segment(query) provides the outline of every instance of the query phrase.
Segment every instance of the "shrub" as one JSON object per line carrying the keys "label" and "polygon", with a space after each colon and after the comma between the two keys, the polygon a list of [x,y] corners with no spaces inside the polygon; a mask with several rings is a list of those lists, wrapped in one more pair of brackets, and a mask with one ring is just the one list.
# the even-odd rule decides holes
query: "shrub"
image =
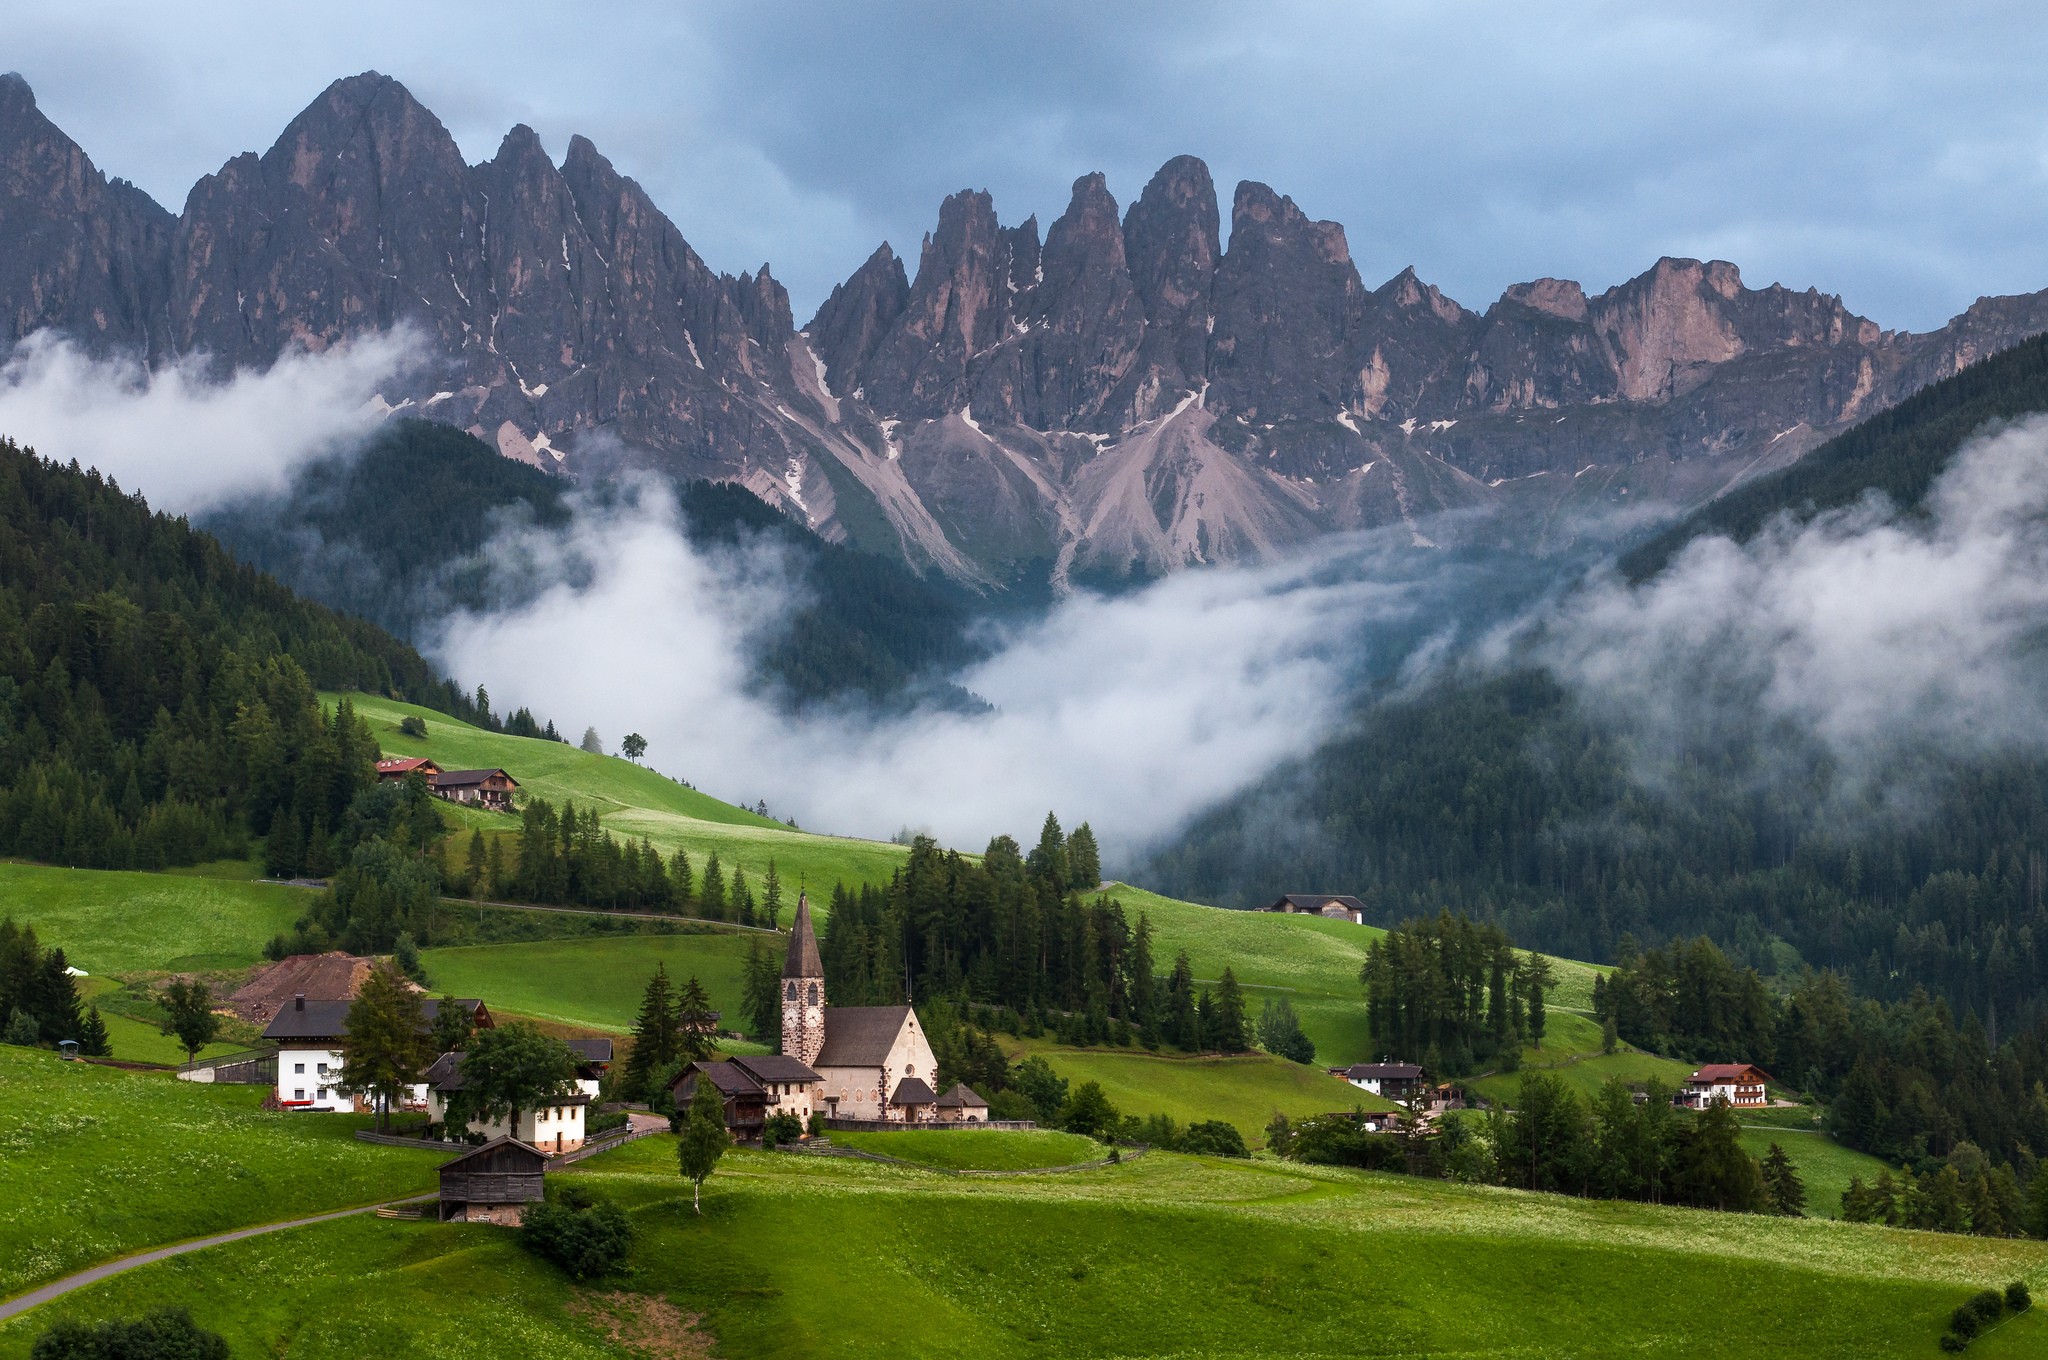
{"label": "shrub", "polygon": [[399,729],[402,734],[417,739],[425,739],[428,735],[428,729],[424,719],[416,715],[409,715],[400,720]]}
{"label": "shrub", "polygon": [[767,1118],[764,1122],[762,1139],[764,1149],[771,1149],[780,1145],[796,1143],[802,1136],[805,1129],[802,1122],[795,1114],[779,1113]]}
{"label": "shrub", "polygon": [[39,1337],[31,1348],[31,1360],[229,1360],[230,1351],[223,1337],[198,1327],[185,1309],[162,1309],[136,1321],[115,1320],[92,1324],[69,1320],[59,1321]]}
{"label": "shrub", "polygon": [[2016,1313],[2026,1311],[2031,1305],[2030,1289],[2024,1280],[2015,1280],[2006,1287],[2004,1297],[2006,1307]]}
{"label": "shrub", "polygon": [[1235,1126],[1223,1121],[1209,1120],[1190,1124],[1180,1138],[1179,1150],[1185,1153],[1240,1158],[1247,1158],[1250,1154],[1239,1131]]}
{"label": "shrub", "polygon": [[1953,1353],[1963,1352],[1967,1347],[1970,1339],[1952,1331],[1942,1334],[1939,1343],[1940,1347],[1944,1352]]}
{"label": "shrub", "polygon": [[530,1205],[523,1216],[520,1240],[527,1249],[557,1264],[575,1279],[592,1279],[620,1268],[629,1253],[634,1235],[630,1221],[617,1205],[580,1187],[568,1186],[559,1191],[554,1201]]}

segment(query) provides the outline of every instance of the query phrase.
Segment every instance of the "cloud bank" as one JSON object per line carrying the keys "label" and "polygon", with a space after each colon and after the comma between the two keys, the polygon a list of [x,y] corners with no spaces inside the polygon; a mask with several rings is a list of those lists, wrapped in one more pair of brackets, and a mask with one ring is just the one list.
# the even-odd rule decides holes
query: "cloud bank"
{"label": "cloud bank", "polygon": [[314,460],[359,443],[383,418],[371,401],[379,386],[417,361],[417,344],[403,329],[371,335],[319,352],[290,351],[265,370],[239,370],[223,382],[210,378],[208,355],[194,355],[150,371],[132,359],[94,359],[73,342],[44,330],[19,343],[0,367],[0,433],[50,456],[95,467],[130,490],[141,489],[156,509],[194,514],[239,497],[283,492],[295,470]]}

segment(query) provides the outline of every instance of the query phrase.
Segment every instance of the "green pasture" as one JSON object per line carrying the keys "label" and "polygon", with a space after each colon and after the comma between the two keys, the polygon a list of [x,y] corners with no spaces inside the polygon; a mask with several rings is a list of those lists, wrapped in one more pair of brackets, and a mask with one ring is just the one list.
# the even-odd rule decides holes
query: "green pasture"
{"label": "green pasture", "polygon": [[1876,1157],[1842,1146],[1815,1130],[1760,1129],[1744,1127],[1741,1141],[1746,1151],[1761,1159],[1774,1141],[1782,1147],[1795,1166],[1806,1191],[1805,1213],[1812,1218],[1839,1219],[1842,1196],[1852,1176],[1859,1176],[1869,1185],[1888,1165]]}
{"label": "green pasture", "polygon": [[421,954],[433,992],[482,997],[494,1011],[615,1033],[631,1031],[647,981],[662,962],[677,985],[694,973],[705,987],[714,1008],[724,1012],[723,1028],[744,1028],[740,1009],[743,966],[751,939],[758,939],[779,958],[783,943],[772,936],[720,932],[682,935],[633,935],[428,949]]}
{"label": "green pasture", "polygon": [[1073,1166],[1105,1158],[1108,1149],[1089,1137],[1050,1130],[906,1130],[892,1131],[831,1132],[830,1143],[944,1169],[1014,1171]]}
{"label": "green pasture", "polygon": [[259,1105],[267,1088],[189,1084],[160,1073],[137,1073],[60,1059],[46,1051],[0,1046],[0,1298],[94,1263],[144,1248],[258,1223],[424,1191],[433,1187],[434,1154],[358,1143],[350,1135],[366,1118],[264,1112]]}
{"label": "green pasture", "polygon": [[263,943],[289,929],[310,901],[306,890],[255,882],[147,873],[80,870],[7,862],[0,864],[0,914],[33,926],[44,946],[62,946],[71,964],[93,974],[162,970],[214,970],[260,963]]}
{"label": "green pasture", "polygon": [[[1363,1349],[1407,1356],[1688,1357],[1701,1353],[1698,1300],[1712,1300],[1716,1328],[1804,1358],[1933,1355],[1949,1311],[1977,1288],[2019,1277],[2048,1286],[2048,1245],[1533,1195],[1296,1165],[1153,1154],[1112,1167],[1049,1175],[967,1179],[870,1162],[731,1151],[705,1187],[703,1217],[692,1215],[669,1138],[659,1136],[562,1172],[626,1206],[639,1239],[625,1274],[582,1290],[518,1249],[513,1233],[488,1228],[355,1218],[155,1264],[72,1295],[0,1328],[0,1357],[25,1357],[32,1337],[55,1317],[130,1315],[172,1302],[227,1336],[236,1353],[328,1357],[405,1353],[454,1357],[617,1355],[575,1306],[619,1292],[697,1315],[723,1355],[864,1360],[925,1353],[1071,1357],[1351,1357]],[[2028,1355],[2044,1334],[2036,1317],[2023,1317],[1978,1345],[1991,1357]]]}

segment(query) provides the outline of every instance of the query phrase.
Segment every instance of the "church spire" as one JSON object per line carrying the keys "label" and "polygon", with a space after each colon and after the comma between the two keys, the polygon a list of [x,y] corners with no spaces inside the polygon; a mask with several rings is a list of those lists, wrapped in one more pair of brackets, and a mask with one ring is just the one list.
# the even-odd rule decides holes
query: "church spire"
{"label": "church spire", "polygon": [[806,893],[800,893],[787,949],[785,965],[782,975],[785,979],[822,979],[824,972],[814,932]]}

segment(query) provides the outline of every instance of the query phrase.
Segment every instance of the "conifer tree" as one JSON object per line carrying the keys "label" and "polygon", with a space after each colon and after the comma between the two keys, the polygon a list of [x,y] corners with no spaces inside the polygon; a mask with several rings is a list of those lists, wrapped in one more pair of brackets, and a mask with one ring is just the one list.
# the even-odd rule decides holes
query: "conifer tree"
{"label": "conifer tree", "polygon": [[110,1056],[111,1050],[109,1035],[96,1005],[89,1009],[80,1031],[80,1052],[87,1056]]}
{"label": "conifer tree", "polygon": [[1552,975],[1548,961],[1541,953],[1531,953],[1527,969],[1526,992],[1528,1000],[1528,1032],[1532,1046],[1540,1051],[1545,1031],[1546,1014],[1545,1005],[1545,992]]}
{"label": "conifer tree", "polygon": [[763,879],[761,902],[761,924],[771,929],[779,929],[779,917],[782,905],[782,888],[775,861],[770,858]]}
{"label": "conifer tree", "polygon": [[679,1053],[678,1019],[673,991],[664,963],[658,963],[656,971],[644,988],[642,1004],[633,1028],[633,1044],[624,1071],[624,1089],[632,1099],[648,1099],[651,1093],[645,1088],[653,1074],[676,1061]]}
{"label": "conifer tree", "polygon": [[731,919],[742,925],[754,925],[754,901],[751,889],[746,880],[743,866],[736,865],[733,872],[730,893],[732,907]]}
{"label": "conifer tree", "polygon": [[772,952],[757,935],[750,942],[748,955],[744,965],[743,1005],[752,1038],[759,1042],[778,1043],[781,1033],[781,985],[780,968]]}
{"label": "conifer tree", "polygon": [[487,853],[485,840],[480,829],[473,831],[468,845],[466,866],[470,882],[470,894],[473,900],[480,900],[486,893],[485,877],[487,866]]}
{"label": "conifer tree", "polygon": [[708,997],[698,978],[692,973],[676,994],[677,1049],[675,1056],[686,1062],[708,1061],[714,1052],[716,1023]]}
{"label": "conifer tree", "polygon": [[1051,886],[1057,891],[1063,893],[1069,885],[1071,877],[1065,838],[1056,815],[1048,811],[1039,841],[1026,862],[1027,868],[1034,879]]}
{"label": "conifer tree", "polygon": [[691,862],[684,848],[678,847],[667,865],[675,910],[680,914],[689,915],[696,899]]}
{"label": "conifer tree", "polygon": [[1085,821],[1068,838],[1066,848],[1069,870],[1069,884],[1076,890],[1086,893],[1093,893],[1099,890],[1102,880],[1099,852],[1091,827]]}
{"label": "conifer tree", "polygon": [[1783,1216],[1802,1217],[1806,1199],[1803,1181],[1784,1148],[1774,1140],[1762,1162],[1762,1176],[1772,1211]]}
{"label": "conifer tree", "polygon": [[703,873],[700,892],[701,903],[700,910],[702,916],[709,919],[720,920],[728,919],[725,880],[716,850],[709,853]]}
{"label": "conifer tree", "polygon": [[1207,1036],[1207,1046],[1227,1052],[1241,1052],[1249,1048],[1246,1001],[1232,970],[1226,966],[1217,986],[1214,1001],[1213,1027]]}
{"label": "conifer tree", "polygon": [[337,1084],[343,1090],[370,1096],[376,1109],[380,1128],[388,1131],[390,1111],[409,1086],[417,1083],[433,1056],[419,998],[394,962],[375,963],[347,1014],[347,1043]]}
{"label": "conifer tree", "polygon": [[431,1043],[435,1055],[465,1051],[475,1031],[473,1015],[469,1009],[459,1004],[454,996],[445,994],[438,1001],[432,1030]]}
{"label": "conifer tree", "polygon": [[488,895],[495,898],[505,891],[505,875],[501,840],[495,838],[489,843],[486,868],[486,891]]}

